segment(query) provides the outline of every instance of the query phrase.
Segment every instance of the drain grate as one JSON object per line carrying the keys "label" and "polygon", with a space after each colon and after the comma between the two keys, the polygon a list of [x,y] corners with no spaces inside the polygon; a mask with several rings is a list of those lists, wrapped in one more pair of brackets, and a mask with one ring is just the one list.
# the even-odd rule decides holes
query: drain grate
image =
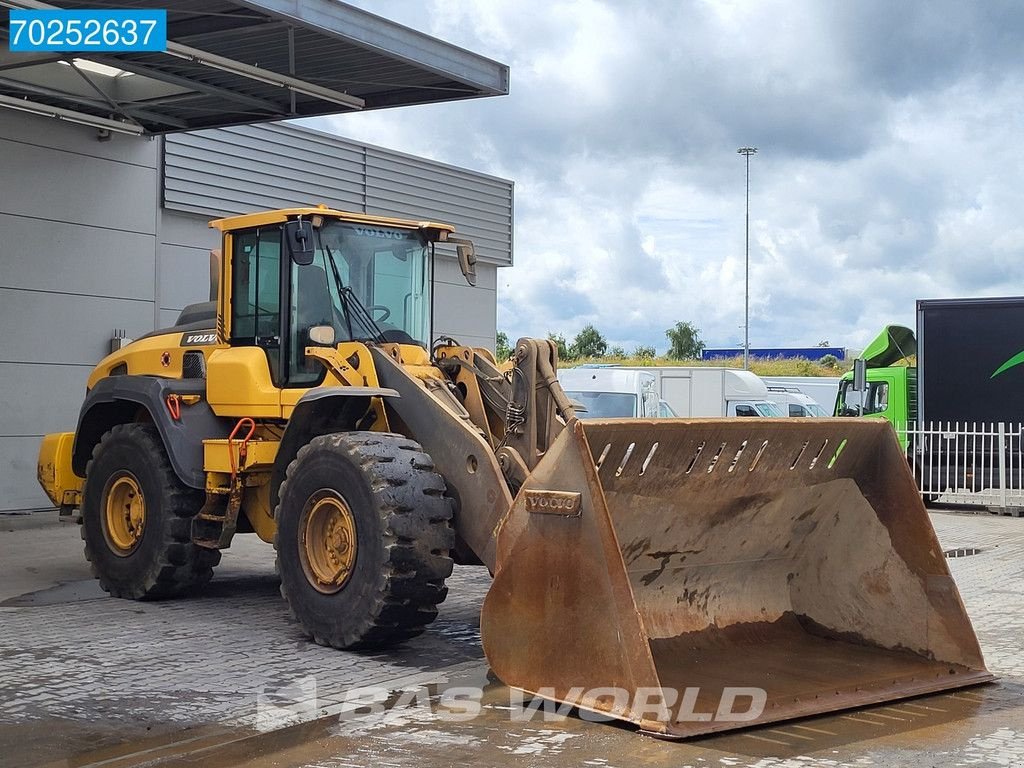
{"label": "drain grate", "polygon": [[971,556],[981,553],[983,550],[979,548],[971,547],[967,547],[965,548],[956,548],[944,551],[944,556],[947,558],[955,558]]}

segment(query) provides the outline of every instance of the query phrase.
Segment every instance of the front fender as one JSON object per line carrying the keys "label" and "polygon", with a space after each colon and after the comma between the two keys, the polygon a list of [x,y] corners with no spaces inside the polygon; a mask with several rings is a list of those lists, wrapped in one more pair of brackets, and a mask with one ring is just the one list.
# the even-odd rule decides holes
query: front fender
{"label": "front fender", "polygon": [[392,398],[401,397],[396,390],[382,387],[329,386],[310,389],[297,402],[284,432],[271,475],[270,508],[275,512],[278,501],[278,490],[285,477],[288,465],[293,461],[300,448],[318,435],[342,431],[352,431],[369,409],[373,397]]}

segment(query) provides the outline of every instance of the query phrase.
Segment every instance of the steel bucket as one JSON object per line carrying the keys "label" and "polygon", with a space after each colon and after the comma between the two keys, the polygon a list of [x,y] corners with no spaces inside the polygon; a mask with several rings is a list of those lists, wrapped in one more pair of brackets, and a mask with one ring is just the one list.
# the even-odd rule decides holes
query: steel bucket
{"label": "steel bucket", "polygon": [[645,731],[672,739],[873,704],[992,680],[969,620],[891,425],[875,420],[572,420],[529,477],[497,531],[497,569],[482,612],[483,647],[492,669],[511,688],[637,724]]}

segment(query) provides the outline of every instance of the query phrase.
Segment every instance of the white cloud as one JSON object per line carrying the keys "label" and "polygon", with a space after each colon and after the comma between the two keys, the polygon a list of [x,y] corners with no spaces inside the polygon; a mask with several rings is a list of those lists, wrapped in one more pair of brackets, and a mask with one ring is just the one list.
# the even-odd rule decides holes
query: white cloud
{"label": "white cloud", "polygon": [[1024,9],[1013,3],[785,1],[652,2],[435,0],[431,3],[366,3],[370,10],[511,65],[511,94],[507,97],[330,118],[329,125],[339,133],[516,180],[516,266],[499,274],[499,326],[512,337],[558,331],[569,337],[592,322],[616,345],[666,344],[663,331],[679,319],[695,322],[710,345],[737,344],[743,337],[743,162],[735,147],[752,143],[761,150],[751,161],[751,344],[808,345],[823,340],[859,348],[887,322],[912,323],[916,297],[1024,294],[1022,158],[1016,143],[1024,113],[1024,73],[1019,55]]}

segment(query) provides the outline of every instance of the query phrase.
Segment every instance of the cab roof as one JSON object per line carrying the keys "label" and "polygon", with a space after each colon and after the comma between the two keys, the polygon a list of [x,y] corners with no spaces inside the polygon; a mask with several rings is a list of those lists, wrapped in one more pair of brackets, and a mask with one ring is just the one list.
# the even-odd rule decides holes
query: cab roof
{"label": "cab roof", "polygon": [[318,215],[354,223],[371,224],[400,228],[437,231],[440,235],[438,239],[445,239],[448,233],[454,233],[455,227],[449,224],[426,221],[417,221],[337,210],[324,205],[315,206],[278,209],[216,219],[209,222],[209,226],[220,231],[231,231],[285,222],[300,216],[308,217]]}

